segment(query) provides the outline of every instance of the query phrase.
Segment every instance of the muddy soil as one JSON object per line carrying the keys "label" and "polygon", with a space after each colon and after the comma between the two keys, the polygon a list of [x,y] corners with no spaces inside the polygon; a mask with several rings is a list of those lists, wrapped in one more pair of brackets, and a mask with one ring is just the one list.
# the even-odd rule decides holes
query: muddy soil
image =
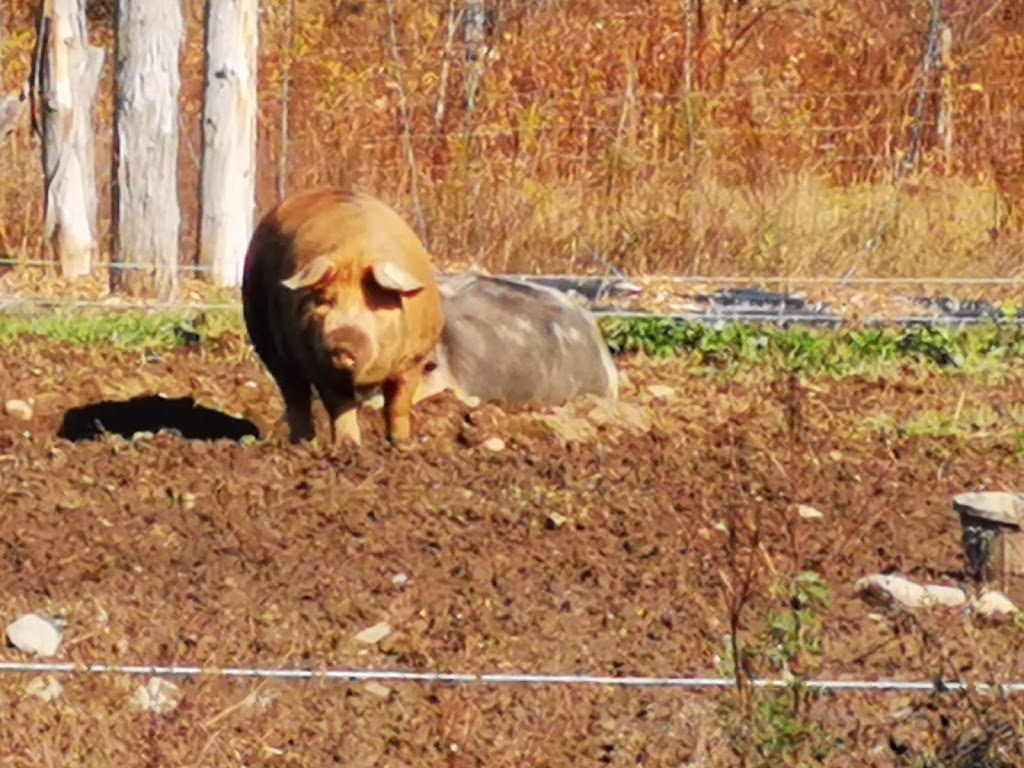
{"label": "muddy soil", "polygon": [[[326,424],[318,411],[324,444],[289,445],[277,391],[242,339],[228,337],[214,345],[160,355],[23,340],[0,353],[0,395],[35,400],[33,417],[0,416],[0,618],[5,624],[28,610],[62,617],[68,624],[57,662],[660,676],[719,676],[733,607],[746,642],[766,639],[768,612],[787,607],[771,586],[801,570],[817,571],[830,587],[832,603],[821,611],[825,651],[812,676],[823,679],[1024,680],[1024,633],[1014,624],[987,624],[961,607],[905,611],[869,605],[853,590],[858,577],[893,570],[920,581],[975,587],[966,581],[953,493],[1024,486],[1020,449],[1022,382],[989,383],[944,374],[795,383],[769,377],[727,381],[672,363],[620,360],[628,381],[615,408],[584,401],[564,409],[468,407],[446,394],[416,406],[414,450],[400,453],[385,445],[379,411],[363,410],[364,447],[326,446]],[[32,694],[47,679],[20,672],[0,677],[0,758],[12,765],[204,765],[513,766],[739,764],[731,745],[738,699],[731,691],[565,686],[505,686],[179,678],[181,704],[162,716],[133,709],[131,696],[147,677],[54,675],[64,691],[49,703]],[[997,720],[1020,728],[1015,706],[956,694],[837,693],[816,701],[806,718],[823,728],[827,765],[908,765],[929,751],[956,748]],[[156,435],[72,440],[65,413],[103,401],[114,402],[126,434],[144,429]],[[205,413],[186,416],[115,403],[154,394],[193,398]],[[361,643],[356,634],[384,621],[392,632],[375,643]],[[750,661],[754,673],[779,676],[763,655]],[[804,520],[796,504],[813,505],[824,517]],[[1012,582],[1007,593],[1024,605],[1024,590]],[[30,660],[8,647],[0,661]],[[193,437],[158,431],[161,422]],[[208,430],[188,431],[196,417]]]}

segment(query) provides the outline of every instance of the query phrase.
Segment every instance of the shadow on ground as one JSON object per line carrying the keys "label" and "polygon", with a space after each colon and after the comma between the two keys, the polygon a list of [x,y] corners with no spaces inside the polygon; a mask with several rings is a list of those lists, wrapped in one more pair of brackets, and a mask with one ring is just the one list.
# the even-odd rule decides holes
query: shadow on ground
{"label": "shadow on ground", "polygon": [[117,434],[129,439],[139,432],[157,433],[161,430],[170,431],[190,440],[216,440],[225,439],[238,441],[247,436],[259,437],[259,428],[250,420],[230,416],[220,411],[199,405],[190,397],[170,399],[154,395],[144,395],[121,401],[103,401],[67,410],[56,435],[75,442],[98,439],[104,433]]}

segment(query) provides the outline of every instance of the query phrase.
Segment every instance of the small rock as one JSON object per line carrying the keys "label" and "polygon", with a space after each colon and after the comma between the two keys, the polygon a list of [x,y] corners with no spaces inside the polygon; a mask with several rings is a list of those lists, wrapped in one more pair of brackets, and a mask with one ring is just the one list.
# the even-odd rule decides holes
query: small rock
{"label": "small rock", "polygon": [[566,517],[558,513],[553,512],[548,515],[546,521],[546,526],[550,529],[557,529],[562,527],[567,521]]}
{"label": "small rock", "polygon": [[934,605],[955,606],[964,604],[967,600],[966,594],[960,588],[935,585],[922,586],[902,576],[894,574],[875,574],[856,581],[855,589],[859,595],[871,604],[887,606],[895,603],[907,608],[922,608]]}
{"label": "small rock", "polygon": [[9,642],[20,650],[29,653],[42,657],[55,656],[60,645],[62,634],[61,628],[53,621],[34,613],[30,613],[22,616],[7,627],[6,632]]}
{"label": "small rock", "polygon": [[506,445],[505,441],[500,437],[495,436],[487,439],[481,443],[482,447],[493,452],[499,452],[505,449]]}
{"label": "small rock", "polygon": [[178,706],[180,699],[180,688],[172,682],[156,677],[152,677],[146,686],[139,686],[135,693],[133,700],[135,704],[140,710],[163,714],[173,711]]}
{"label": "small rock", "polygon": [[28,695],[38,698],[45,702],[51,702],[60,696],[63,690],[61,683],[50,675],[39,677],[35,677],[27,684],[25,690]]}
{"label": "small rock", "polygon": [[26,421],[30,421],[33,417],[34,409],[31,401],[18,399],[12,399],[6,401],[4,405],[4,413],[9,416]]}
{"label": "small rock", "polygon": [[646,388],[651,397],[657,399],[662,399],[669,401],[676,399],[677,394],[675,389],[669,386],[660,384],[651,384]]}
{"label": "small rock", "polygon": [[361,644],[372,645],[377,643],[392,633],[392,626],[387,622],[381,622],[363,630],[355,635],[355,640]]}
{"label": "small rock", "polygon": [[244,706],[250,710],[258,714],[262,714],[269,710],[274,700],[272,696],[264,694],[258,693],[254,691],[248,694],[243,702]]}
{"label": "small rock", "polygon": [[813,506],[801,504],[798,504],[796,508],[800,517],[806,520],[818,520],[824,518],[824,514]]}
{"label": "small rock", "polygon": [[595,425],[610,426],[634,432],[649,432],[654,424],[650,409],[634,403],[630,403],[622,400],[614,401],[591,397],[577,401],[577,406],[582,409],[586,407],[588,400],[592,406],[586,413],[586,420]]}
{"label": "small rock", "polygon": [[1017,607],[1004,593],[997,591],[986,591],[974,600],[972,606],[976,614],[981,618],[996,622],[1009,619],[1020,611]]}
{"label": "small rock", "polygon": [[467,395],[461,393],[457,393],[458,399],[465,405],[470,408],[478,408],[481,404],[481,398],[477,396]]}
{"label": "small rock", "polygon": [[391,580],[393,584],[397,587],[401,587],[405,586],[408,582],[408,576],[404,573],[398,573],[393,576]]}
{"label": "small rock", "polygon": [[390,697],[391,689],[375,681],[369,681],[364,684],[364,690],[368,693],[382,699],[386,699]]}

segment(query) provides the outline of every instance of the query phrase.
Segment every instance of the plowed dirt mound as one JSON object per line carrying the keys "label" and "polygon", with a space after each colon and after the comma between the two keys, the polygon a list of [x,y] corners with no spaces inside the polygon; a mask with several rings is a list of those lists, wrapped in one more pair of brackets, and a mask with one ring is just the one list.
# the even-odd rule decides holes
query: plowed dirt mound
{"label": "plowed dirt mound", "polygon": [[[59,659],[111,663],[683,676],[716,676],[733,601],[746,563],[757,565],[740,626],[751,639],[763,636],[775,576],[816,569],[832,589],[833,603],[824,613],[825,659],[816,677],[1024,679],[1020,629],[983,625],[956,608],[913,613],[874,610],[854,595],[853,583],[867,573],[893,569],[925,582],[958,583],[964,566],[950,496],[967,489],[1019,487],[1020,382],[991,385],[944,375],[911,380],[855,379],[793,387],[788,381],[708,379],[677,364],[628,363],[622,403],[611,407],[584,401],[561,409],[468,407],[445,395],[415,409],[416,449],[406,454],[385,446],[380,413],[363,410],[363,448],[287,444],[277,391],[240,339],[212,347],[160,356],[23,341],[0,353],[0,394],[35,400],[32,420],[0,417],[3,515],[0,519],[0,615],[6,623],[30,609],[63,617],[69,622]],[[131,692],[146,679],[59,677],[66,690],[50,704],[25,695],[28,677],[0,677],[7,712],[0,725],[0,751],[12,764],[169,765],[678,765],[691,759],[731,765],[720,705],[730,692],[390,684],[381,689],[339,682],[179,680],[185,699],[169,716],[146,715],[131,709]],[[133,440],[115,436],[75,443],[56,437],[68,408],[159,392],[254,422],[264,440],[188,440],[166,432]],[[837,739],[829,765],[893,765],[894,712],[922,712],[923,697],[839,693],[815,713]],[[382,621],[393,631],[375,645],[360,644],[354,635]],[[796,503],[813,504],[825,518],[803,521],[793,510]],[[953,728],[973,722],[953,697]],[[954,437],[913,424],[953,424]],[[506,445],[495,452],[483,443],[500,436]],[[760,523],[760,543],[751,551],[753,523]]]}

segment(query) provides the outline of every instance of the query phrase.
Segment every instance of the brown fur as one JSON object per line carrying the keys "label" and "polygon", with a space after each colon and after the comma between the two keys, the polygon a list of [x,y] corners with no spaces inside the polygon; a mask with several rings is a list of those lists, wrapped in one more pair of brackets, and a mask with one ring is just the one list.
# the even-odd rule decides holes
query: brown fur
{"label": "brown fur", "polygon": [[384,392],[388,437],[397,443],[411,438],[410,414],[413,395],[422,377],[426,358],[441,337],[444,321],[433,262],[418,237],[394,210],[371,196],[339,188],[317,188],[293,194],[265,214],[254,231],[245,261],[242,294],[246,325],[254,347],[280,388],[293,441],[312,438],[311,395],[315,388],[330,415],[333,442],[344,436],[361,443],[356,411],[359,403],[379,386]]}

